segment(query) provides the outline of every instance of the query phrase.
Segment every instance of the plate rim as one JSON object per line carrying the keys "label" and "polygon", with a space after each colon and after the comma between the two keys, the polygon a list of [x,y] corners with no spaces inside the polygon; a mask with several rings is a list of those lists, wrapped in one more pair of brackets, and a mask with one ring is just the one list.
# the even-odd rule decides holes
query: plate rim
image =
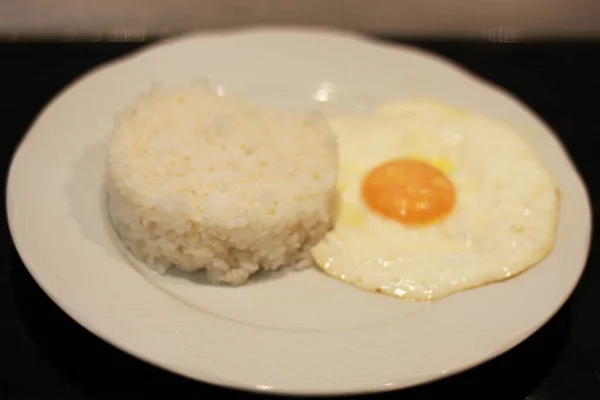
{"label": "plate rim", "polygon": [[[81,74],[56,93],[38,112],[17,144],[11,156],[5,186],[6,209],[7,219],[12,240],[20,258],[37,285],[45,292],[52,301],[72,319],[93,335],[126,353],[161,369],[211,385],[252,392],[294,395],[345,395],[384,392],[415,386],[436,381],[476,367],[514,348],[542,327],[555,315],[571,296],[581,279],[588,261],[592,238],[593,216],[589,191],[581,174],[568,151],[553,129],[527,104],[504,88],[479,76],[458,64],[448,57],[402,43],[398,44],[391,43],[353,32],[323,28],[274,27],[264,28],[247,27],[203,33],[192,32],[151,43],[130,53],[102,63]],[[375,384],[370,387],[355,388],[345,391],[335,390],[288,390],[276,387],[269,389],[214,377],[199,377],[182,368],[165,364],[146,356],[142,349],[127,343],[119,343],[113,339],[69,302],[57,295],[51,285],[39,277],[33,262],[21,241],[13,234],[16,230],[10,198],[15,177],[15,160],[23,153],[34,127],[38,125],[43,116],[51,110],[54,104],[68,92],[84,81],[103,71],[115,68],[132,60],[150,53],[157,53],[172,46],[205,39],[224,39],[247,34],[284,34],[325,36],[349,40],[361,45],[386,50],[409,52],[466,76],[474,82],[487,90],[496,92],[509,99],[527,112],[550,133],[554,135],[561,150],[568,161],[582,190],[586,206],[584,219],[588,222],[585,227],[587,240],[585,244],[586,253],[576,278],[571,284],[568,291],[556,305],[554,311],[533,325],[532,329],[523,329],[517,334],[512,336],[505,345],[470,363],[461,363],[458,367],[436,376],[426,375],[416,379],[410,384]]]}

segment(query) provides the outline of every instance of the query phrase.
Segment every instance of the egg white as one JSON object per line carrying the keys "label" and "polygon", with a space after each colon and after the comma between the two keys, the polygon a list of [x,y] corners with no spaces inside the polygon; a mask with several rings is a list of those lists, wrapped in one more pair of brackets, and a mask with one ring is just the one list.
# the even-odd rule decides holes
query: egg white
{"label": "egg white", "polygon": [[[383,105],[373,115],[330,119],[330,125],[338,137],[340,163],[338,187],[341,196],[335,228],[311,250],[317,264],[329,275],[364,289],[402,298],[417,300],[439,299],[455,292],[506,279],[522,272],[546,256],[553,246],[558,204],[558,191],[553,178],[528,145],[510,127],[480,116],[469,114],[434,102],[415,101]],[[360,183],[370,169],[385,161],[403,157],[418,158],[436,166],[446,174],[454,184],[457,192],[456,204],[451,215],[442,221],[425,227],[408,227],[379,215],[367,208],[360,195]]]}

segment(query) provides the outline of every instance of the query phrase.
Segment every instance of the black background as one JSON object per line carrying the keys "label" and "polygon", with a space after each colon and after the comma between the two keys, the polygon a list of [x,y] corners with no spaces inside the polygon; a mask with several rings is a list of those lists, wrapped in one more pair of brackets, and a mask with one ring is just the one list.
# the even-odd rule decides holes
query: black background
{"label": "black background", "polygon": [[[161,395],[176,399],[191,396],[198,398],[226,395],[248,398],[258,396],[219,388],[191,381],[150,366],[119,351],[92,335],[64,314],[36,285],[20,260],[11,242],[4,213],[2,213],[2,266],[0,270],[0,399],[112,399]],[[594,234],[590,256],[584,275],[573,296],[551,321],[529,339],[511,351],[482,366],[451,378],[421,387],[370,397],[396,399],[446,399],[452,396],[463,399],[542,400],[600,400],[600,270],[598,266],[599,238]],[[523,100],[547,121],[564,143],[586,181],[594,207],[600,199],[600,174],[593,170],[600,156],[600,43],[533,43],[503,44],[478,42],[416,41],[403,41],[445,55],[474,72],[504,87]],[[6,174],[13,151],[34,117],[51,98],[68,83],[95,65],[130,52],[147,43],[0,43],[0,137],[2,141],[0,161]]]}

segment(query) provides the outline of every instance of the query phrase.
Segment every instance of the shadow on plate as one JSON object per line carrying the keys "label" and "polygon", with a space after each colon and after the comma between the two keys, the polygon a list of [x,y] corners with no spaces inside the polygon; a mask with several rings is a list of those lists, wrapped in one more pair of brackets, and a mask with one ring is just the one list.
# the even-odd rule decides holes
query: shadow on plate
{"label": "shadow on plate", "polygon": [[[101,399],[112,398],[114,394],[130,393],[142,396],[162,393],[169,394],[193,391],[201,396],[231,394],[235,396],[243,393],[190,380],[152,366],[126,354],[99,339],[72,320],[45,295],[22,265],[17,265],[12,274],[15,304],[21,315],[25,329],[41,355],[64,378],[64,384],[69,385],[89,399]],[[571,315],[568,304],[539,331],[527,340],[509,352],[477,368],[444,380],[415,388],[374,396],[378,398],[411,399],[439,399],[454,396],[464,399],[479,399],[493,391],[496,397],[505,400],[523,400],[537,388],[556,363],[564,348],[570,324]],[[246,399],[262,396],[244,393]]]}
{"label": "shadow on plate", "polygon": [[105,191],[105,181],[107,150],[107,143],[103,142],[89,147],[78,160],[71,165],[71,176],[64,190],[69,200],[70,215],[76,222],[82,237],[100,247],[112,258],[122,258],[112,240],[112,227],[106,211],[107,202]]}

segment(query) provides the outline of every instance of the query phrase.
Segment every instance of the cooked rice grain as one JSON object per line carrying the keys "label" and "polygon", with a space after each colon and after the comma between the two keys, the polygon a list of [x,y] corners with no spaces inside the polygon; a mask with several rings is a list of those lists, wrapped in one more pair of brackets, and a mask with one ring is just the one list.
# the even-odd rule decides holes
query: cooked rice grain
{"label": "cooked rice grain", "polygon": [[109,149],[109,214],[119,236],[136,258],[161,271],[174,266],[189,271],[205,269],[209,281],[241,284],[259,269],[275,270],[285,265],[307,266],[313,263],[307,249],[317,242],[331,226],[337,164],[337,146],[333,135],[319,116],[277,112],[244,102],[236,97],[216,95],[205,83],[197,82],[187,87],[171,89],[155,88],[117,118]]}

